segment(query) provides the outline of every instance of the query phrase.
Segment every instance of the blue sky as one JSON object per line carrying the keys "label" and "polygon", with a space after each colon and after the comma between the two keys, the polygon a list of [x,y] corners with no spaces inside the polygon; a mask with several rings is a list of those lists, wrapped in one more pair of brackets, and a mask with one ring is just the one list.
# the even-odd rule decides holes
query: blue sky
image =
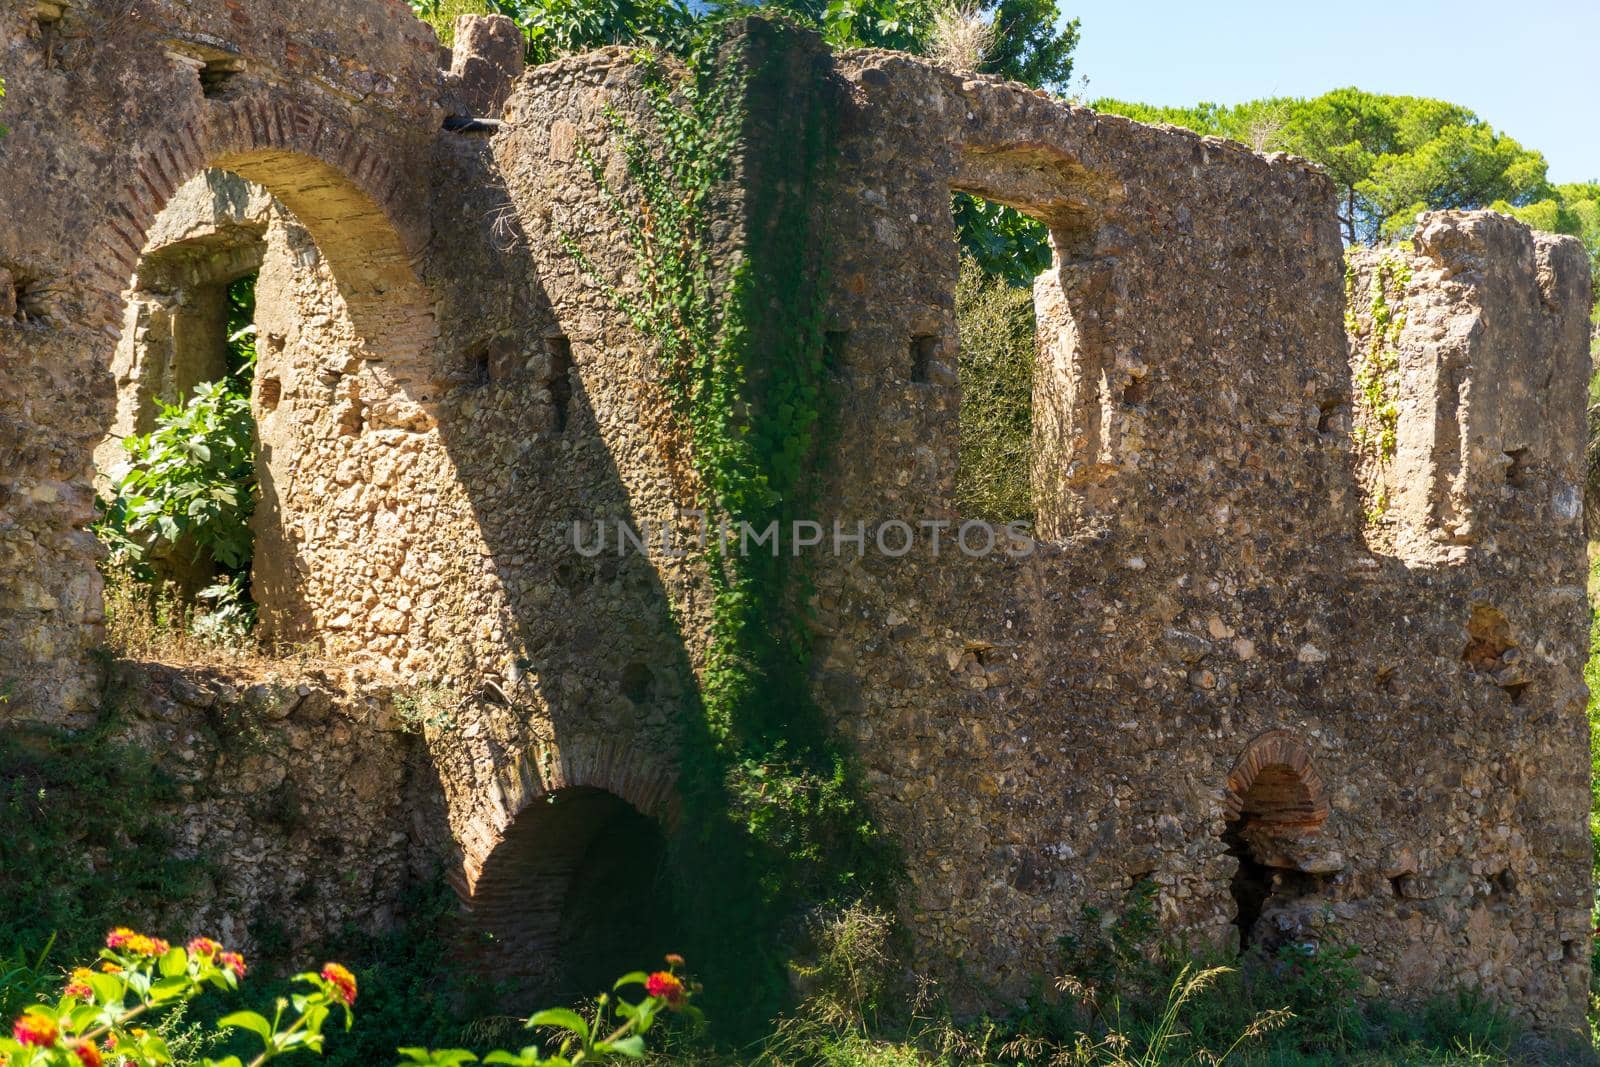
{"label": "blue sky", "polygon": [[1307,96],[1350,84],[1370,91],[1438,97],[1469,107],[1496,127],[1546,155],[1552,181],[1600,180],[1600,0],[1528,0],[1524,2],[1369,0],[1311,3],[1300,0],[1216,0],[1210,3],[1120,0],[1057,0],[1067,16],[1081,19],[1082,41],[1076,54],[1075,73],[1088,76],[1087,94],[1173,105],[1209,100],[1227,103],[1268,95]]}

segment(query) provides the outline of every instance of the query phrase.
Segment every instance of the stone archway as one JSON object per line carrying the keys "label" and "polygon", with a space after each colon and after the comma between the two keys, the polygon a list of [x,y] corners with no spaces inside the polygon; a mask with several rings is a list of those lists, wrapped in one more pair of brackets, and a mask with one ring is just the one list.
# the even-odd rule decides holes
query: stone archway
{"label": "stone archway", "polygon": [[1226,825],[1222,841],[1237,864],[1230,883],[1240,950],[1260,947],[1267,951],[1300,932],[1304,917],[1298,914],[1307,899],[1319,894],[1328,878],[1342,867],[1342,860],[1320,834],[1330,812],[1324,784],[1307,747],[1287,731],[1272,731],[1254,739],[1229,773],[1224,800]]}
{"label": "stone archway", "polygon": [[[396,464],[451,473],[436,434],[435,404],[448,384],[438,365],[434,300],[412,266],[426,240],[426,220],[392,163],[396,147],[368,140],[361,128],[289,97],[243,95],[214,104],[202,125],[189,125],[145,153],[92,244],[98,248],[83,277],[87,316],[99,322],[122,322],[129,278],[149,271],[149,236],[167,204],[198,173],[228,173],[262,188],[287,215],[288,227],[274,226],[264,254],[263,283],[270,274],[276,294],[271,315],[261,315],[257,399],[259,501],[254,522],[257,548],[253,582],[264,634],[271,639],[317,643],[334,652],[374,652],[396,667],[415,651],[410,610],[427,578],[397,573],[414,552],[421,525],[394,521]],[[391,586],[378,596],[352,593],[369,585],[375,574]],[[385,476],[392,485],[373,488],[372,481]]]}
{"label": "stone archway", "polygon": [[137,267],[152,223],[183,183],[209,169],[228,170],[265,188],[294,215],[326,258],[357,328],[363,358],[384,362],[394,380],[420,402],[434,399],[429,366],[435,327],[432,301],[412,265],[428,240],[424,206],[405,196],[407,185],[390,161],[396,146],[368,140],[348,118],[325,113],[300,100],[267,93],[214,104],[202,125],[187,124],[144,153],[118,192],[102,227],[89,239],[82,284],[89,301],[88,316],[106,325],[118,321],[124,288]]}
{"label": "stone archway", "polygon": [[666,867],[667,837],[676,825],[677,811],[671,776],[650,758],[617,744],[574,745],[526,754],[500,775],[487,793],[488,806],[456,836],[463,846],[463,867],[457,887],[469,916],[469,953],[477,969],[519,993],[587,996],[622,973],[645,965],[676,949],[673,889]]}

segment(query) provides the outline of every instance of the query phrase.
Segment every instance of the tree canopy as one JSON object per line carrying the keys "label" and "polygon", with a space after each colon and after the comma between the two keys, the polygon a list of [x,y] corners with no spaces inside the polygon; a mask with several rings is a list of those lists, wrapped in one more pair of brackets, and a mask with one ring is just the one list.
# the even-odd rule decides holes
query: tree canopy
{"label": "tree canopy", "polygon": [[1340,216],[1347,241],[1369,243],[1405,236],[1422,209],[1485,208],[1499,202],[1519,209],[1551,196],[1544,157],[1495,129],[1464,107],[1432,98],[1377,94],[1346,87],[1312,98],[1265,98],[1231,106],[1205,102],[1192,107],[1160,107],[1109,99],[1095,100],[1093,107],[1148,122],[1162,122],[1240,140],[1261,151],[1284,150],[1321,163],[1340,191]]}
{"label": "tree canopy", "polygon": [[[685,0],[410,0],[414,9],[446,38],[457,14],[502,13],[514,19],[528,37],[530,62],[541,62],[608,44],[637,43],[672,49],[683,47],[697,22],[758,10],[780,12],[818,30],[835,47],[885,47],[920,53],[927,51],[941,0],[717,0],[692,4]],[[976,11],[997,26],[996,40],[983,71],[1046,88],[1063,89],[1071,76],[1080,25],[1076,19],[1058,24],[1055,0],[982,0]]]}

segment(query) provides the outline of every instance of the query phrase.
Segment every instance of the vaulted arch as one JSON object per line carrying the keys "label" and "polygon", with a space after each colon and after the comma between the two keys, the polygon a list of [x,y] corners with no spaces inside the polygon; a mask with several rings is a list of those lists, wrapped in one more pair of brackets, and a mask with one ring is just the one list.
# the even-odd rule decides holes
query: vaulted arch
{"label": "vaulted arch", "polygon": [[1301,901],[1318,894],[1329,876],[1338,870],[1341,862],[1319,837],[1330,812],[1326,790],[1308,747],[1286,730],[1262,734],[1251,742],[1228,775],[1224,798],[1226,820],[1223,842],[1237,865],[1228,886],[1236,908],[1235,921],[1241,950],[1260,945],[1269,950],[1288,937],[1304,937]]}

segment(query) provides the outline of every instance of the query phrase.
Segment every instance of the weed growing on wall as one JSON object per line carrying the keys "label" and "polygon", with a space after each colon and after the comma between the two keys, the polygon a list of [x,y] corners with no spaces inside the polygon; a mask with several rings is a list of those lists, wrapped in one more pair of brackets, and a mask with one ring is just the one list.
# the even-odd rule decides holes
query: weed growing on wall
{"label": "weed growing on wall", "polygon": [[1357,413],[1352,436],[1362,454],[1384,465],[1391,461],[1396,451],[1399,408],[1399,340],[1405,324],[1405,313],[1401,305],[1412,271],[1402,254],[1385,250],[1377,261],[1367,293],[1361,295],[1366,304],[1364,325],[1356,314],[1355,271],[1347,266],[1346,279],[1347,331],[1353,336],[1361,335],[1365,339],[1356,355],[1354,374]]}
{"label": "weed growing on wall", "polygon": [[[681,75],[654,56],[641,57],[648,131],[613,111],[610,124],[627,164],[628,187],[613,189],[598,158],[586,147],[582,156],[628,242],[638,282],[624,292],[605,283],[577,242],[565,237],[566,248],[657,351],[662,379],[708,518],[761,527],[802,514],[817,435],[825,420],[821,250],[811,214],[827,164],[829,141],[818,87],[792,86],[778,59],[738,57],[714,35],[692,52]],[[799,616],[810,585],[803,570],[788,556],[722,554],[711,544],[704,555],[713,597],[705,667],[686,722],[680,783],[685,813],[677,863],[707,921],[703,959],[712,988],[751,1003],[750,1018],[765,1017],[783,996],[779,923],[805,906],[867,895],[887,884],[892,865],[858,798],[851,763],[811,697],[807,638]],[[745,91],[765,78],[791,89],[768,150],[785,158],[764,159],[760,145],[747,150],[741,179],[751,191],[745,209],[744,256],[726,263],[710,229],[735,163],[735,144],[746,130]]]}

